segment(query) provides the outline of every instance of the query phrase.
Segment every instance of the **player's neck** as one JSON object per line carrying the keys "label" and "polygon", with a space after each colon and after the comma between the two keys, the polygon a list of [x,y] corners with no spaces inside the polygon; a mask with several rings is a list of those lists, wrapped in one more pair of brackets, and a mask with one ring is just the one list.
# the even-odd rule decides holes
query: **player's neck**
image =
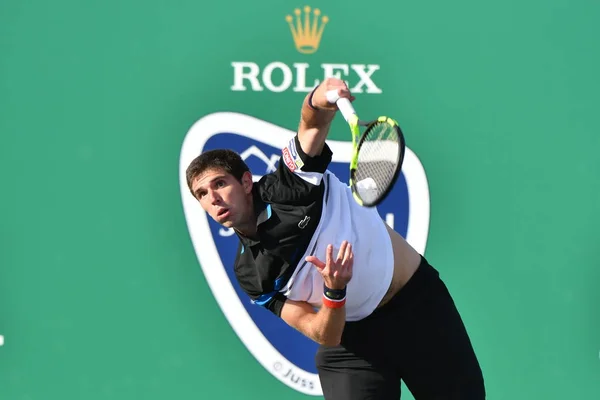
{"label": "player's neck", "polygon": [[254,224],[249,224],[247,225],[234,228],[237,232],[247,238],[256,240],[258,239],[256,223],[252,223]]}
{"label": "player's neck", "polygon": [[256,240],[258,239],[257,230],[257,218],[254,212],[254,203],[251,195],[248,199],[248,217],[244,223],[240,225],[233,228],[242,235],[248,238]]}

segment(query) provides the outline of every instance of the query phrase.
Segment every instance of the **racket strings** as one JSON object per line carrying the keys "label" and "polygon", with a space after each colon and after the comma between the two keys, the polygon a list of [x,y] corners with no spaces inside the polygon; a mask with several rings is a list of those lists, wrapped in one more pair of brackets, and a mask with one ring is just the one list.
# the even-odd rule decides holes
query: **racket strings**
{"label": "racket strings", "polygon": [[358,160],[355,175],[359,195],[367,202],[373,202],[385,193],[394,179],[400,157],[401,147],[401,140],[395,128],[386,123],[381,123],[374,126],[367,132],[358,152]]}

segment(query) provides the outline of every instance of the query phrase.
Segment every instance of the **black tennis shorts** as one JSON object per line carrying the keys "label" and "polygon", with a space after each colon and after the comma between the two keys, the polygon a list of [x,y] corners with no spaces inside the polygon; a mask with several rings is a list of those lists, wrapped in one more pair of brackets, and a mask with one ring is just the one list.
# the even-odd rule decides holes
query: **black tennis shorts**
{"label": "black tennis shorts", "polygon": [[346,323],[340,346],[320,346],[315,358],[325,400],[400,400],[400,380],[404,381],[416,400],[476,400],[485,399],[484,378],[478,361],[464,325],[452,298],[437,271],[423,257],[420,266],[408,283],[386,304],[361,321]]}

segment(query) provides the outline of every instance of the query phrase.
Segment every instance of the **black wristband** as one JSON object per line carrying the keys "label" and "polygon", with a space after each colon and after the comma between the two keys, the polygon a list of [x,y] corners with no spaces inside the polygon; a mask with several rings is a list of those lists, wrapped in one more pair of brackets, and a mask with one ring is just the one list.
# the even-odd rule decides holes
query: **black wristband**
{"label": "black wristband", "polygon": [[346,296],[346,286],[342,289],[334,289],[328,288],[324,283],[324,296],[332,300],[341,300],[345,298]]}
{"label": "black wristband", "polygon": [[313,105],[312,100],[314,93],[318,87],[318,84],[311,92],[308,98],[308,106],[314,110],[319,110],[318,108]]}

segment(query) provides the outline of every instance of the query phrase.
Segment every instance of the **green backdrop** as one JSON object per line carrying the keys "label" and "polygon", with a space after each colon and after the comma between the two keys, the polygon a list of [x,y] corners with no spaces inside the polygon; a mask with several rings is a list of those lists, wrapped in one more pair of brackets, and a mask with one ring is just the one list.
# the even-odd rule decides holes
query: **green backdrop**
{"label": "green backdrop", "polygon": [[[600,252],[598,244],[600,217],[600,164],[599,75],[600,2],[589,0],[432,1],[314,1],[210,2],[182,0],[27,1],[0,1],[0,309],[0,332],[6,339],[0,350],[0,400],[292,399],[310,398],[283,385],[258,364],[232,330],[208,288],[189,237],[181,203],[178,165],[182,141],[191,125],[205,114],[221,111],[241,112],[295,130],[304,93],[284,90],[235,91],[232,62],[253,62],[262,69],[272,62],[309,64],[307,85],[324,76],[321,64],[378,65],[371,77],[382,93],[356,93],[362,114],[394,114],[402,123],[409,145],[425,166],[431,198],[431,221],[426,255],[443,274],[465,319],[485,374],[490,399],[600,399]],[[329,19],[316,52],[304,55],[296,49],[285,16],[306,5],[320,8]],[[347,129],[339,117],[333,126],[332,139],[348,140]],[[284,76],[275,70],[272,83],[279,84]],[[349,83],[358,81],[350,69]]]}

